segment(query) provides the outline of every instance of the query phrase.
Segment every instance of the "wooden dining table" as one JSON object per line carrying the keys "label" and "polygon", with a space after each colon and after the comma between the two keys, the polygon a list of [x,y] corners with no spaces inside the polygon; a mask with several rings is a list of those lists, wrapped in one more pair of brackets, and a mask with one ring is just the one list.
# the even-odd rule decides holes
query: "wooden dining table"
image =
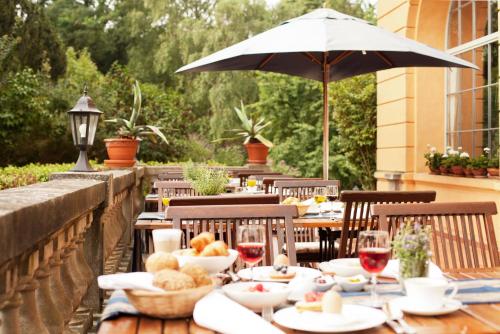
{"label": "wooden dining table", "polygon": [[[480,304],[466,305],[460,310],[447,315],[437,316],[423,316],[405,315],[405,320],[419,333],[431,334],[436,333],[461,333],[465,334],[476,333],[499,333],[500,323],[500,303],[491,303],[487,304]],[[171,320],[154,319],[144,316],[124,316],[111,320],[107,320],[102,323],[97,334],[113,334],[117,333],[130,334],[165,334],[169,333],[190,334],[206,334],[215,332],[196,325],[191,318]],[[467,279],[500,278],[500,267],[491,269],[464,271],[457,273],[444,273],[450,279]],[[395,332],[386,325],[381,326],[356,333],[390,334]],[[281,327],[275,323],[274,325],[288,334],[307,333]]]}

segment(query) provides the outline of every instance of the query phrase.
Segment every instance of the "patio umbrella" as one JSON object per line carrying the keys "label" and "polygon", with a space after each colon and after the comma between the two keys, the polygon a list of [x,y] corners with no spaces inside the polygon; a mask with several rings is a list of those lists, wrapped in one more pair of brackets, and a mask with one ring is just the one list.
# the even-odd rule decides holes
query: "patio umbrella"
{"label": "patio umbrella", "polygon": [[329,82],[365,73],[397,67],[419,66],[424,67],[468,67],[478,69],[475,65],[446,53],[409,39],[400,36],[373,25],[366,21],[326,8],[321,8],[299,17],[288,20],[276,27],[182,67],[177,72],[225,71],[230,70],[256,70],[288,74],[321,81],[323,86],[323,178],[328,180],[329,136],[328,87]]}

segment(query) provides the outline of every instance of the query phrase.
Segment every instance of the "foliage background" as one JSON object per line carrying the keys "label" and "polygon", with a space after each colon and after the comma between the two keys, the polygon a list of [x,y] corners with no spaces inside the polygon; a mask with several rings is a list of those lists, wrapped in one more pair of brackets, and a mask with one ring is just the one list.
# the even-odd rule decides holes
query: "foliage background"
{"label": "foliage background", "polygon": [[[242,165],[246,159],[240,142],[215,143],[212,141],[225,135],[225,131],[238,125],[232,108],[243,101],[251,111],[266,117],[273,122],[265,134],[276,144],[270,155],[274,168],[310,177],[321,176],[322,101],[320,84],[309,80],[276,74],[252,72],[232,72],[177,75],[175,71],[183,65],[270,28],[289,18],[301,15],[323,5],[374,22],[374,9],[362,0],[282,0],[271,9],[264,0],[117,0],[113,1],[95,0],[3,0],[0,17],[0,166],[40,163],[61,163],[75,161],[77,153],[72,144],[66,111],[72,107],[80,96],[84,84],[89,85],[89,94],[107,118],[128,116],[132,102],[132,82],[136,79],[141,81],[144,103],[144,112],[140,121],[163,126],[170,144],[154,145],[142,142],[139,159],[167,162],[192,161],[200,162],[210,160],[229,165]],[[330,176],[341,180],[344,188],[360,187],[373,189],[375,165],[375,79],[373,75],[364,75],[332,84],[329,90],[333,100],[331,129]],[[101,161],[107,157],[102,139],[114,136],[114,129],[101,120],[91,158]]]}

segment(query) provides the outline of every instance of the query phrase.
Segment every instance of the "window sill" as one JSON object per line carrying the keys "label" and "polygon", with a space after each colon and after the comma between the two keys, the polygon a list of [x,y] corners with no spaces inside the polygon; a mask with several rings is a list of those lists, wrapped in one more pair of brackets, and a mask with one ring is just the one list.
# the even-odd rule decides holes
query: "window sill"
{"label": "window sill", "polygon": [[451,176],[433,175],[426,173],[406,173],[408,174],[403,174],[402,179],[404,181],[413,181],[421,183],[438,184],[459,187],[476,188],[486,190],[496,191],[500,192],[500,178],[479,178],[457,177]]}

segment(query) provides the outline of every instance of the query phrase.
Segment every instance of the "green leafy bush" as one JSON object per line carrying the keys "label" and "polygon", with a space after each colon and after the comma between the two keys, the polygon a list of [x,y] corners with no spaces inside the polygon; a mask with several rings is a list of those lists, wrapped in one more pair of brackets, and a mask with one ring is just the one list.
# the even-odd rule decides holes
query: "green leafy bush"
{"label": "green leafy bush", "polygon": [[4,189],[23,186],[39,182],[47,182],[51,173],[68,171],[74,165],[69,163],[65,164],[33,164],[33,163],[21,167],[9,166],[0,169],[0,189]]}
{"label": "green leafy bush", "polygon": [[225,192],[225,188],[229,181],[229,176],[227,172],[224,168],[210,168],[205,165],[199,165],[191,163],[184,164],[183,172],[186,179],[192,183],[194,189],[201,195],[217,195]]}

